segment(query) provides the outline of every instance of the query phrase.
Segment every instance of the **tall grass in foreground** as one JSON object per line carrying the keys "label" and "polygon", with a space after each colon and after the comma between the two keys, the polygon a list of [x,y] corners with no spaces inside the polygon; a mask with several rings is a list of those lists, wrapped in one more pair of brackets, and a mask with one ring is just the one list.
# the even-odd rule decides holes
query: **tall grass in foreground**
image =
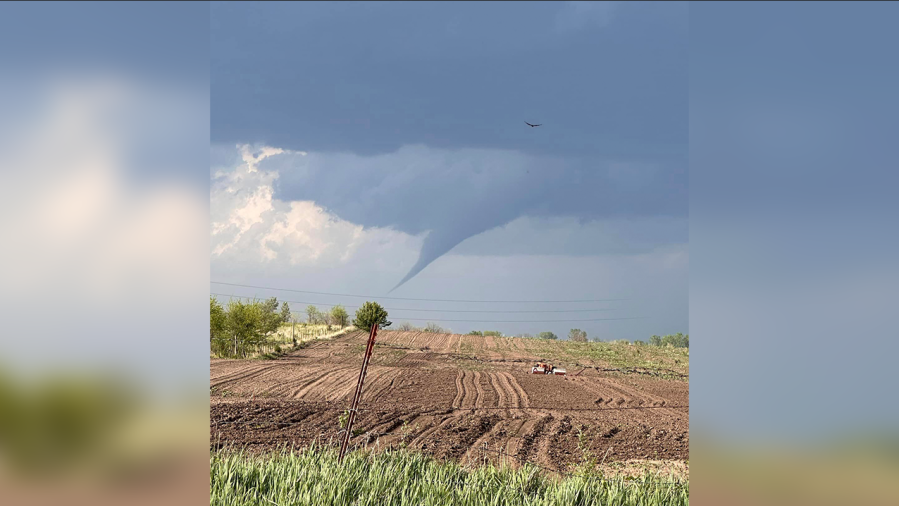
{"label": "tall grass in foreground", "polygon": [[661,482],[648,476],[629,482],[603,480],[597,477],[576,476],[562,479],[550,477],[529,466],[517,470],[485,466],[470,470],[451,462],[438,461],[418,453],[403,451],[387,451],[378,453],[356,452],[348,454],[343,464],[338,466],[336,450],[328,447],[315,447],[295,452],[282,452],[265,456],[250,456],[240,453],[218,452],[211,455],[211,505],[233,506],[354,505],[415,505],[566,505],[628,506],[633,505],[689,505],[688,484]]}

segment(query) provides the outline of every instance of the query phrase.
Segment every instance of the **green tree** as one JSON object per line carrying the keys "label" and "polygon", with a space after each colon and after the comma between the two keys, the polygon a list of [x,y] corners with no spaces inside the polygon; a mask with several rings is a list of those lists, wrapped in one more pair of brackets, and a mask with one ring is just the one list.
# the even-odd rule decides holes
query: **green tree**
{"label": "green tree", "polygon": [[656,346],[661,346],[662,344],[662,339],[659,335],[654,335],[650,337],[650,344]]}
{"label": "green tree", "polygon": [[348,325],[349,320],[349,316],[347,312],[341,305],[337,305],[332,308],[330,312],[331,319],[331,323],[339,326],[342,328]]}
{"label": "green tree", "polygon": [[263,304],[256,301],[245,303],[239,300],[231,300],[228,304],[226,322],[226,333],[224,341],[218,347],[221,355],[236,358],[244,358],[259,345],[265,341],[265,335],[261,330],[264,326],[264,317]]}
{"label": "green tree", "polygon": [[282,316],[278,311],[279,304],[276,297],[272,297],[261,304],[260,309],[262,313],[262,316],[259,329],[262,334],[267,335],[277,332],[282,322]]}
{"label": "green tree", "polygon": [[320,312],[314,305],[310,305],[306,307],[307,321],[310,324],[315,324],[319,322],[320,316],[319,318]]}
{"label": "green tree", "polygon": [[484,336],[503,337],[503,333],[499,331],[484,331],[482,335]]}
{"label": "green tree", "polygon": [[386,310],[379,304],[375,302],[366,301],[356,312],[353,324],[356,328],[365,331],[370,330],[373,325],[377,324],[379,329],[388,327],[393,323],[387,320],[388,314]]}
{"label": "green tree", "polygon": [[568,337],[570,341],[575,342],[587,342],[587,333],[580,329],[575,329],[570,330]]}
{"label": "green tree", "polygon": [[276,297],[272,297],[262,302],[262,306],[265,311],[270,312],[277,312],[279,304]]}
{"label": "green tree", "polygon": [[210,338],[211,342],[215,341],[217,337],[220,338],[224,336],[226,331],[226,314],[224,309],[214,296],[210,298]]}
{"label": "green tree", "polygon": [[284,323],[290,322],[291,318],[291,314],[290,309],[287,302],[283,302],[285,303],[282,303],[281,312],[281,321]]}
{"label": "green tree", "polygon": [[547,331],[545,332],[541,332],[537,334],[537,337],[541,339],[557,340],[558,336],[551,332]]}
{"label": "green tree", "polygon": [[472,330],[466,335],[478,336],[482,336],[485,334],[480,331],[474,330]]}
{"label": "green tree", "polygon": [[658,345],[664,346],[671,345],[672,347],[683,348],[689,348],[689,340],[688,336],[681,333],[678,333],[673,335],[667,335],[662,338],[661,339]]}

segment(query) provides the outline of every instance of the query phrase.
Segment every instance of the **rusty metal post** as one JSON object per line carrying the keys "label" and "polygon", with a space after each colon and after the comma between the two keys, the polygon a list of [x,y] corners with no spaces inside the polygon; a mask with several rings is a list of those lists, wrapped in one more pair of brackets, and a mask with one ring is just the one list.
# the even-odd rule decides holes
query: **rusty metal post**
{"label": "rusty metal post", "polygon": [[376,322],[372,327],[363,359],[362,365],[358,379],[356,389],[349,414],[346,428],[339,455],[339,463],[341,463],[345,455],[352,433],[352,427],[356,416],[358,405],[361,399],[362,390],[367,368],[373,349],[378,327]]}

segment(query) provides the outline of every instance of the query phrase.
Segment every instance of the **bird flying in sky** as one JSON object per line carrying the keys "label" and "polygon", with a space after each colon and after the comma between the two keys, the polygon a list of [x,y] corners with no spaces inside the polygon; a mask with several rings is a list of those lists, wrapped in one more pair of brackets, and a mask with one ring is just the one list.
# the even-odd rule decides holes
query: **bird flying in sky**
{"label": "bird flying in sky", "polygon": [[526,124],[531,127],[538,127],[542,125],[543,124],[531,124],[525,121]]}

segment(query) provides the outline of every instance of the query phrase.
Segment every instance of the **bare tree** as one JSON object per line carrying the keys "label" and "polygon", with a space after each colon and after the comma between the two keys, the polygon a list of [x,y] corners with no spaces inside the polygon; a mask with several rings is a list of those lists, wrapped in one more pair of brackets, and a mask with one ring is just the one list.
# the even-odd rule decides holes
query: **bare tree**
{"label": "bare tree", "polygon": [[445,329],[438,325],[434,323],[428,322],[427,326],[424,328],[424,332],[439,333],[448,333]]}

